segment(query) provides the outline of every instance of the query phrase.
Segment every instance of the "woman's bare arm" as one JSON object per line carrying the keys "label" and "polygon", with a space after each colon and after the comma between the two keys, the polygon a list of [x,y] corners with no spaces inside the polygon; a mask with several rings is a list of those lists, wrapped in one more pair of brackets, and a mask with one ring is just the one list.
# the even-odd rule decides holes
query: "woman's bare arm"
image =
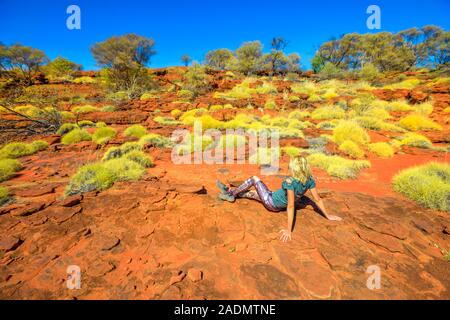
{"label": "woman's bare arm", "polygon": [[291,240],[291,236],[293,225],[295,206],[295,195],[293,190],[287,190],[287,195],[288,201],[287,210],[288,216],[287,229],[284,229],[280,231],[282,234],[280,238],[283,242],[287,242],[287,241]]}
{"label": "woman's bare arm", "polygon": [[339,221],[340,221],[343,219],[337,216],[331,215],[330,215],[327,210],[323,202],[316,189],[317,188],[312,188],[311,190],[310,188],[311,194],[312,194],[315,201],[315,202],[324,215],[328,220]]}

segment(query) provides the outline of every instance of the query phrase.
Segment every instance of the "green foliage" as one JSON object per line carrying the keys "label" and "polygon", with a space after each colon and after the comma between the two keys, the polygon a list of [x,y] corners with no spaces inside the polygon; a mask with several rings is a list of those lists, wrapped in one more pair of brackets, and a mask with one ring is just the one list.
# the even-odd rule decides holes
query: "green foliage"
{"label": "green foliage", "polygon": [[0,187],[0,206],[1,206],[8,202],[9,198],[9,193],[8,189],[4,187]]}
{"label": "green foliage", "polygon": [[384,142],[379,142],[377,143],[369,144],[368,147],[369,151],[373,152],[374,153],[378,156],[382,158],[392,158],[394,155],[394,150],[388,143]]}
{"label": "green foliage", "polygon": [[354,142],[349,140],[345,140],[339,147],[339,150],[344,152],[345,153],[349,156],[353,158],[358,159],[363,158],[365,154],[363,150]]}
{"label": "green foliage", "polygon": [[0,149],[0,159],[5,158],[18,158],[26,156],[31,155],[44,149],[48,147],[48,143],[44,141],[38,140],[28,144],[21,142],[13,142],[6,145]]}
{"label": "green foliage", "polygon": [[128,158],[129,154],[128,154],[123,158],[114,159],[101,163],[105,168],[111,172],[114,178],[114,181],[136,181],[140,179],[145,173],[145,168],[139,164],[139,163]]}
{"label": "green foliage", "polygon": [[436,123],[429,119],[421,115],[416,114],[412,114],[403,118],[399,121],[399,125],[404,128],[412,131],[425,130],[442,130],[442,127]]}
{"label": "green foliage", "polygon": [[409,198],[428,208],[450,212],[450,165],[445,163],[432,162],[425,165],[409,168],[402,171],[393,178],[393,186],[394,190],[405,195]]}
{"label": "green foliage", "polygon": [[139,164],[140,166],[148,168],[154,166],[152,158],[148,156],[143,152],[138,150],[132,150],[124,155],[124,158],[135,162]]}
{"label": "green foliage", "polygon": [[370,142],[370,138],[367,132],[362,128],[355,122],[351,121],[341,121],[336,127],[333,131],[333,140],[339,145],[348,140],[353,142],[359,145],[364,145]]}
{"label": "green foliage", "polygon": [[169,117],[156,116],[153,120],[158,123],[164,125],[177,125],[181,123],[173,118]]}
{"label": "green foliage", "polygon": [[424,148],[430,148],[432,147],[432,143],[429,139],[422,135],[414,133],[407,133],[400,139],[401,145],[405,145],[413,147]]}
{"label": "green foliage", "polygon": [[14,159],[9,159],[5,158],[7,159],[0,159],[0,182],[5,181],[9,179],[13,176],[15,172],[19,171],[22,167],[20,162],[18,160]]}
{"label": "green foliage", "polygon": [[150,58],[156,53],[154,50],[154,40],[134,34],[127,34],[122,36],[114,36],[102,42],[95,44],[91,49],[93,55],[98,65],[104,67],[104,76],[107,84],[114,92],[121,91],[126,92],[129,98],[136,98],[153,87],[154,84],[145,66],[150,62]]}
{"label": "green foliage", "polygon": [[75,144],[84,141],[91,141],[92,139],[91,135],[84,129],[78,128],[73,130],[72,130],[66,134],[62,137],[61,142],[66,145]]}
{"label": "green foliage", "polygon": [[341,76],[342,72],[339,68],[337,68],[334,64],[330,62],[326,62],[323,67],[318,74],[321,78],[326,79],[338,78]]}
{"label": "green foliage", "polygon": [[193,93],[193,98],[197,97],[198,95],[203,94],[209,91],[211,87],[209,77],[206,73],[205,67],[204,67],[199,64],[194,62],[191,67],[189,67],[187,72],[185,73],[184,78],[183,89],[188,90]]}
{"label": "green foliage", "polygon": [[99,109],[93,106],[89,105],[85,105],[83,106],[77,106],[72,108],[71,111],[74,113],[87,113],[98,112],[99,110]]}
{"label": "green foliage", "polygon": [[135,151],[141,151],[143,147],[143,144],[139,142],[127,142],[118,147],[112,147],[107,150],[104,155],[102,159],[102,161],[108,161],[108,160],[120,158],[130,152]]}
{"label": "green foliage", "polygon": [[254,41],[252,42],[246,42],[241,45],[236,51],[236,55],[237,59],[236,64],[236,69],[241,72],[247,75],[253,74],[261,68],[262,49],[262,45],[260,41]]}
{"label": "green foliage", "polygon": [[154,146],[158,148],[167,148],[172,146],[173,144],[170,139],[165,137],[158,134],[151,133],[141,137],[139,141],[140,144],[148,144]]}
{"label": "green foliage", "polygon": [[228,49],[216,49],[218,50],[213,50],[208,52],[205,57],[205,65],[206,65],[214,69],[223,70],[227,69],[232,68],[235,63],[235,58],[232,52]]}
{"label": "green foliage", "polygon": [[97,128],[92,136],[92,140],[96,143],[102,145],[106,144],[109,141],[115,137],[117,133],[115,129],[110,127],[101,127]]}
{"label": "green foliage", "polygon": [[358,75],[360,79],[369,81],[373,81],[379,77],[380,75],[380,73],[378,69],[375,65],[371,63],[367,63],[358,71]]}
{"label": "green foliage", "polygon": [[329,175],[342,179],[355,179],[359,173],[362,169],[370,167],[370,162],[365,160],[350,160],[336,156],[328,156],[322,153],[314,153],[308,156],[308,160],[311,166],[320,168],[326,170]]}
{"label": "green foliage", "polygon": [[124,135],[128,137],[134,137],[139,139],[140,138],[147,134],[147,129],[141,125],[136,124],[129,127],[124,131]]}
{"label": "green foliage", "polygon": [[325,107],[320,107],[314,110],[311,114],[311,118],[315,120],[324,120],[339,119],[343,119],[345,116],[345,111],[341,108],[337,106],[323,106]]}
{"label": "green foliage", "polygon": [[51,78],[56,79],[67,79],[72,77],[77,71],[81,70],[81,66],[62,57],[57,57],[46,66],[45,69],[46,74]]}
{"label": "green foliage", "polygon": [[96,79],[92,77],[86,76],[81,76],[83,77],[78,77],[73,80],[73,83],[78,84],[93,84],[97,83]]}
{"label": "green foliage", "polygon": [[89,120],[83,120],[78,122],[78,127],[81,128],[85,128],[96,127],[96,124],[93,122]]}
{"label": "green foliage", "polygon": [[101,191],[110,188],[113,184],[115,180],[114,173],[103,165],[103,163],[95,163],[86,165],[80,168],[77,172],[71,179],[69,184],[67,187],[65,192],[67,196],[89,192],[97,190],[97,191]]}
{"label": "green foliage", "polygon": [[60,135],[64,135],[73,130],[78,128],[79,127],[75,124],[71,123],[63,123],[59,129],[58,128],[57,134]]}

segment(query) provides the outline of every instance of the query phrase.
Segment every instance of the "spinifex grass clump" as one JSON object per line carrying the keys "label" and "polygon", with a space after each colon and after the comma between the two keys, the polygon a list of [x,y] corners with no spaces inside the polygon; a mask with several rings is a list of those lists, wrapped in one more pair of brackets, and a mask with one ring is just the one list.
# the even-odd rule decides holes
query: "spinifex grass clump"
{"label": "spinifex grass clump", "polygon": [[13,176],[15,172],[19,171],[21,168],[21,164],[18,160],[14,159],[0,159],[0,182],[5,181],[9,179]]}
{"label": "spinifex grass clump", "polygon": [[107,150],[104,155],[102,161],[107,161],[113,159],[120,158],[126,154],[130,152],[135,150],[140,151],[142,150],[143,146],[141,143],[137,142],[128,142],[118,147],[112,147]]}
{"label": "spinifex grass clump", "polygon": [[124,135],[128,137],[134,137],[139,139],[140,138],[147,134],[147,132],[146,128],[141,125],[132,125],[125,130]]}
{"label": "spinifex grass clump", "polygon": [[365,155],[364,151],[355,143],[353,142],[354,141],[346,140],[339,146],[339,150],[351,157],[357,159],[363,158]]}
{"label": "spinifex grass clump", "polygon": [[0,206],[4,205],[9,199],[9,193],[8,189],[4,187],[0,187]]}
{"label": "spinifex grass clump", "polygon": [[371,165],[369,161],[361,160],[350,160],[337,156],[328,156],[322,153],[315,153],[308,156],[308,160],[311,166],[320,168],[325,170],[330,175],[342,179],[355,179],[360,171],[365,168],[369,168]]}
{"label": "spinifex grass clump", "polygon": [[76,174],[72,177],[70,182],[66,190],[66,194],[67,196],[89,192],[97,190],[98,191],[106,190],[112,186],[115,180],[114,176],[111,170],[107,169],[102,163],[95,163],[81,167]]}
{"label": "spinifex grass clump", "polygon": [[370,142],[370,138],[367,132],[362,128],[355,122],[351,121],[341,121],[336,127],[333,131],[333,140],[339,145],[348,140],[353,142],[359,145],[364,145]]}
{"label": "spinifex grass clump", "polygon": [[30,155],[45,149],[48,147],[48,143],[42,140],[38,140],[31,143],[15,142],[10,143],[6,145],[0,149],[0,159],[5,158],[18,158]]}
{"label": "spinifex grass clump", "polygon": [[338,106],[326,106],[315,109],[312,113],[311,116],[312,119],[317,120],[324,120],[339,119],[343,119],[345,116],[345,111],[341,108]]}
{"label": "spinifex grass clump", "polygon": [[84,129],[79,128],[75,128],[77,129],[72,130],[62,137],[61,141],[63,144],[68,145],[78,143],[84,141],[91,141],[92,139],[91,134],[90,136],[89,132]]}
{"label": "spinifex grass clump", "polygon": [[59,129],[58,128],[57,134],[60,135],[64,135],[75,129],[79,128],[78,127],[76,124],[70,123],[63,123]]}
{"label": "spinifex grass clump", "polygon": [[139,143],[144,145],[147,144],[151,145],[158,148],[167,148],[172,146],[173,145],[172,141],[168,138],[158,134],[152,133],[150,133],[140,138]]}
{"label": "spinifex grass clump", "polygon": [[401,137],[400,140],[401,145],[405,145],[413,147],[424,148],[430,148],[433,146],[431,141],[426,137],[422,135],[415,133],[407,133]]}
{"label": "spinifex grass clump", "polygon": [[74,113],[89,113],[101,111],[99,109],[93,106],[89,105],[85,105],[83,106],[77,106],[72,108],[71,111]]}
{"label": "spinifex grass clump", "polygon": [[101,145],[105,144],[116,136],[116,130],[110,127],[98,127],[92,136],[92,140],[96,143]]}
{"label": "spinifex grass clump", "polygon": [[417,114],[412,114],[407,116],[399,121],[399,125],[404,128],[412,131],[425,130],[442,130],[442,127],[438,124],[427,118],[421,115]]}
{"label": "spinifex grass clump", "polygon": [[369,150],[374,153],[381,158],[390,158],[394,156],[394,149],[388,143],[384,142],[379,142],[377,143],[369,144],[368,147]]}
{"label": "spinifex grass clump", "polygon": [[432,162],[425,165],[409,168],[402,171],[393,178],[393,186],[394,190],[403,194],[409,198],[428,208],[436,209],[444,211],[450,212],[450,165],[445,163]]}

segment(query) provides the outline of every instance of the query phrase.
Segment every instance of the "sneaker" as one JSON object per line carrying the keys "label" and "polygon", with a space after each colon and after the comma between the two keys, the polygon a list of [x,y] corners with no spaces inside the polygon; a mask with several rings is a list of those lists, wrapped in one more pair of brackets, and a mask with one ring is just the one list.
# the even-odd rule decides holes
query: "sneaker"
{"label": "sneaker", "polygon": [[229,192],[229,191],[226,185],[221,182],[222,181],[217,180],[216,183],[216,185],[223,194],[228,194]]}
{"label": "sneaker", "polygon": [[234,196],[227,193],[223,193],[219,194],[218,198],[224,201],[233,202],[231,203],[235,202],[235,198]]}

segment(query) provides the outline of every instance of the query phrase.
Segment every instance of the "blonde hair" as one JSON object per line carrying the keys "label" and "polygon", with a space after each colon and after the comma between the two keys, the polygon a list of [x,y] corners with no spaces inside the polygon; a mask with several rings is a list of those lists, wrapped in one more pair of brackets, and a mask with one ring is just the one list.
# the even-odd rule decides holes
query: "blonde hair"
{"label": "blonde hair", "polygon": [[306,158],[304,157],[295,157],[290,159],[289,167],[294,178],[298,180],[304,184],[312,175],[312,173],[310,167]]}

